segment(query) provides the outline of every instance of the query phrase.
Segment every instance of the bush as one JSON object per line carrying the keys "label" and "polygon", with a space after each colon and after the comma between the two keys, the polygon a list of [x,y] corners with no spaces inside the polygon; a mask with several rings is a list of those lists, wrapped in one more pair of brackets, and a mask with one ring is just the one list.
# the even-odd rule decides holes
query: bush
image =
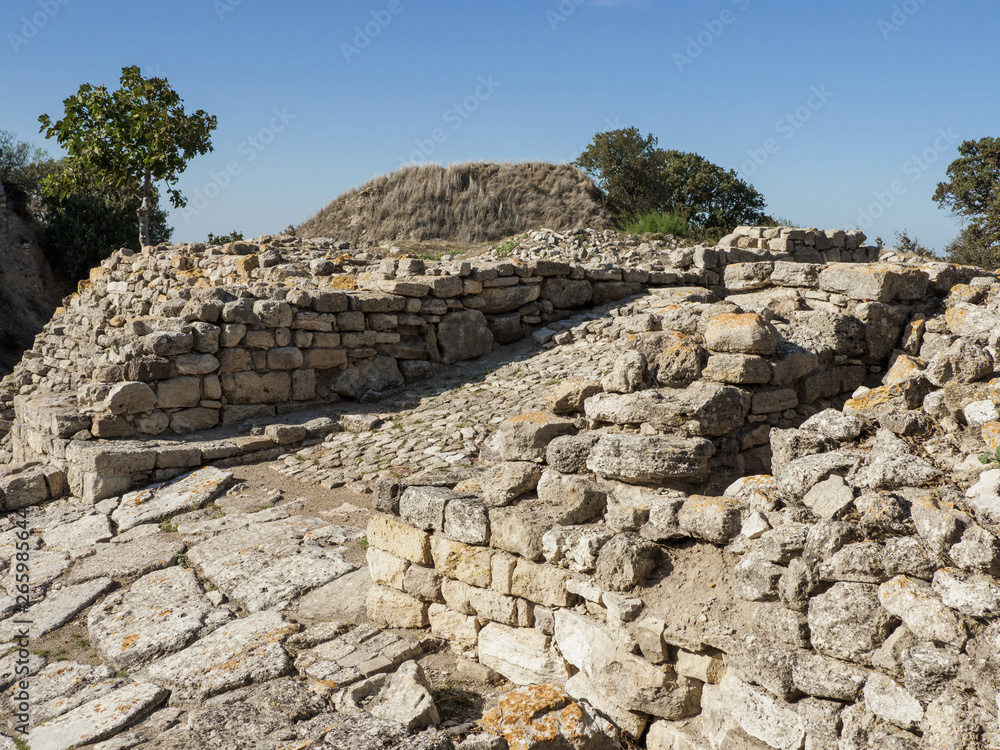
{"label": "bush", "polygon": [[227,235],[217,236],[210,232],[208,234],[206,244],[216,246],[221,246],[233,242],[241,241],[245,238],[242,233],[234,230]]}
{"label": "bush", "polygon": [[987,270],[995,270],[1000,269],[1000,244],[992,233],[977,224],[970,224],[950,243],[944,248],[945,260],[951,263],[977,266]]}
{"label": "bush", "polygon": [[[138,235],[135,228],[137,223],[136,212],[141,203],[140,199],[120,190],[94,190],[87,192],[74,193],[61,200],[46,198],[43,203],[44,213],[41,218],[46,227],[44,242],[45,253],[55,272],[71,281],[85,278],[91,269],[122,246],[140,251]],[[154,196],[149,222],[151,241],[155,244],[169,240],[173,230],[167,226],[167,217]]]}
{"label": "bush", "polygon": [[916,238],[911,238],[905,230],[895,233],[896,241],[896,249],[901,252],[913,253],[926,258],[937,259],[936,254],[930,249],[925,246]]}
{"label": "bush", "polygon": [[622,223],[622,231],[635,235],[651,233],[656,234],[668,234],[678,237],[688,237],[689,233],[688,223],[684,218],[674,214],[662,213],[645,213],[634,217]]}
{"label": "bush", "polygon": [[637,128],[631,127],[597,134],[574,163],[593,177],[603,192],[608,206],[621,223],[625,218],[650,213],[673,214],[684,218],[698,239],[718,239],[740,224],[757,224],[764,219],[765,200],[761,194],[732,170],[726,170],[697,154],[657,148],[657,139],[650,134],[643,138]]}

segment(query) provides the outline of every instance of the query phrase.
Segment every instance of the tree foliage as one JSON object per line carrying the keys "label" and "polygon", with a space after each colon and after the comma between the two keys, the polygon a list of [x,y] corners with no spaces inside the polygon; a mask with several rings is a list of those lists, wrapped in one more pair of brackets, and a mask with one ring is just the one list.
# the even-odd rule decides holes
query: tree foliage
{"label": "tree foliage", "polygon": [[[44,201],[42,219],[45,229],[43,245],[47,259],[57,273],[70,280],[75,281],[86,277],[90,269],[121,247],[140,250],[139,239],[135,231],[135,215],[141,204],[140,199],[128,191],[113,187],[93,186],[88,189],[80,189],[62,198],[47,197]],[[168,242],[173,231],[167,224],[167,213],[158,205],[158,197],[154,191],[149,214],[150,243]]]}
{"label": "tree foliage", "polygon": [[933,199],[939,206],[954,213],[964,224],[961,234],[945,249],[947,259],[952,262],[968,264],[994,269],[1000,265],[1000,139],[986,137],[975,141],[964,141],[958,149],[960,156],[947,167],[948,182],[938,183]]}
{"label": "tree foliage", "polygon": [[622,223],[636,216],[653,213],[672,214],[683,218],[696,233],[714,235],[723,233],[740,224],[755,224],[766,220],[764,197],[732,170],[725,170],[697,154],[657,148],[658,140],[649,133],[644,138],[637,128],[630,127],[597,134],[574,164],[592,176],[605,195],[611,209]]}
{"label": "tree foliage", "polygon": [[4,188],[8,199],[13,203],[15,211],[26,220],[34,219],[41,209],[42,195],[41,181],[54,169],[56,162],[50,158],[46,151],[27,142],[18,140],[14,132],[0,130],[0,183]]}
{"label": "tree foliage", "polygon": [[92,181],[128,191],[143,201],[139,209],[140,243],[147,246],[151,241],[145,218],[150,208],[154,182],[165,182],[172,205],[178,209],[187,202],[174,186],[191,158],[212,150],[210,135],[218,120],[201,109],[191,115],[185,114],[181,99],[165,78],[143,78],[138,66],[123,67],[119,90],[110,93],[105,86],[82,85],[76,94],[64,100],[65,117],[54,123],[47,114],[39,118],[45,137],[55,139],[68,153],[64,169],[45,180],[47,194],[59,199],[90,189]]}

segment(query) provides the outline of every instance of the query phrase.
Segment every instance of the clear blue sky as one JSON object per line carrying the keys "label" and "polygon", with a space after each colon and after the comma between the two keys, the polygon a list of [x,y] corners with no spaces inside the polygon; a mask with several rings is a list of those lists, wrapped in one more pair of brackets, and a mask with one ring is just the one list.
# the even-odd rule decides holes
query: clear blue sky
{"label": "clear blue sky", "polygon": [[1000,4],[988,2],[842,0],[836,3],[736,0],[691,3],[650,0],[374,0],[337,1],[193,0],[142,2],[120,0],[4,0],[0,16],[0,127],[56,152],[38,133],[38,115],[62,116],[62,101],[85,82],[116,86],[123,65],[168,78],[191,112],[201,108],[218,117],[213,153],[192,160],[179,185],[193,209],[171,213],[175,241],[194,241],[235,229],[254,237],[307,219],[337,195],[411,159],[445,164],[471,160],[573,161],[598,131],[633,125],[658,137],[662,148],[692,151],[745,176],[767,199],[769,211],[803,226],[864,228],[871,239],[904,229],[939,250],[957,233],[958,224],[930,200],[961,140],[1000,135],[996,51]]}

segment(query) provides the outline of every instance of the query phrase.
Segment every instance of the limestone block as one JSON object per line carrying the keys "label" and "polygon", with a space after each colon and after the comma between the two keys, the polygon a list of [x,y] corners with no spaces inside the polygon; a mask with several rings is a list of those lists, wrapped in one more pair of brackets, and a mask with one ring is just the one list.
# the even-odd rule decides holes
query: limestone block
{"label": "limestone block", "polygon": [[748,354],[769,356],[775,352],[779,341],[779,334],[773,325],[756,313],[737,314],[733,313],[725,313],[712,318],[705,331],[706,348],[714,352]]}
{"label": "limestone block", "polygon": [[409,561],[394,555],[389,552],[370,545],[365,553],[370,576],[373,582],[380,585],[402,590],[404,574],[410,565]]}
{"label": "limestone block", "polygon": [[474,545],[488,545],[490,538],[490,527],[488,511],[484,503],[476,498],[458,497],[449,501],[445,508],[444,532],[447,537],[456,541]]}
{"label": "limestone block", "polygon": [[489,623],[479,632],[478,656],[481,663],[495,670],[515,684],[526,685],[548,684],[564,686],[569,677],[569,670],[566,663],[553,646],[552,639],[537,630],[529,628],[513,628],[495,623]]}
{"label": "limestone block", "polygon": [[891,613],[880,605],[880,588],[871,584],[847,583],[836,583],[826,592],[810,599],[808,617],[813,647],[822,654],[867,666],[871,664],[871,657],[890,633],[896,621]]}
{"label": "limestone block", "polygon": [[822,290],[844,295],[853,300],[867,300],[885,303],[890,302],[897,297],[904,285],[904,278],[893,266],[887,265],[833,263],[828,265],[819,273],[819,286]]}
{"label": "limestone block", "polygon": [[463,544],[439,535],[434,535],[431,539],[431,549],[434,566],[438,573],[480,588],[488,588],[491,583],[491,562],[494,552],[488,548]]}
{"label": "limestone block", "polygon": [[201,378],[193,376],[182,376],[160,381],[157,385],[156,393],[157,397],[156,406],[162,409],[197,407],[201,399]]}
{"label": "limestone block", "polygon": [[372,547],[390,552],[395,555],[420,565],[433,565],[433,559],[431,554],[430,535],[409,525],[389,516],[374,516],[370,519],[367,529],[367,539]]}
{"label": "limestone block", "polygon": [[429,603],[395,589],[382,586],[374,585],[369,590],[366,601],[367,616],[374,622],[384,626],[398,628],[427,627],[429,623],[428,615]]}
{"label": "limestone block", "polygon": [[518,561],[514,570],[511,583],[511,594],[543,606],[556,607],[570,606],[574,596],[567,591],[566,584],[570,574],[565,571],[549,565],[534,563],[523,559]]}
{"label": "limestone block", "polygon": [[686,499],[678,512],[678,521],[681,528],[695,538],[704,540],[716,544],[726,544],[734,537],[739,534],[741,518],[741,503],[730,498],[697,496]]}
{"label": "limestone block", "polygon": [[156,403],[156,395],[148,384],[139,382],[124,382],[115,384],[110,390],[104,401],[103,408],[111,414],[137,414],[152,410]]}
{"label": "limestone block", "polygon": [[689,439],[672,437],[629,435],[603,435],[593,447],[587,460],[587,468],[602,476],[627,482],[646,483],[674,479],[698,481],[706,479],[709,471],[708,461],[715,451],[714,445],[709,441],[697,438]]}
{"label": "limestone block", "polygon": [[576,431],[573,422],[541,413],[528,413],[509,418],[504,421],[487,443],[487,448],[502,460],[513,461],[532,461],[544,458],[547,445],[558,436],[571,434]]}
{"label": "limestone block", "polygon": [[479,618],[474,615],[463,615],[452,610],[445,605],[436,603],[430,605],[428,612],[431,633],[436,637],[446,640],[452,652],[460,654],[474,654],[478,645],[478,634],[480,629]]}
{"label": "limestone block", "polygon": [[400,497],[399,510],[401,518],[412,526],[427,531],[443,531],[445,508],[449,501],[454,497],[454,493],[447,488],[422,486],[411,486],[406,488]]}
{"label": "limestone block", "polygon": [[[481,311],[468,309],[445,314],[437,327],[438,344],[441,350],[441,361],[447,364],[476,358],[493,350],[494,336],[489,327],[487,319]],[[460,279],[453,277],[430,277],[436,279],[453,281],[461,284]]]}

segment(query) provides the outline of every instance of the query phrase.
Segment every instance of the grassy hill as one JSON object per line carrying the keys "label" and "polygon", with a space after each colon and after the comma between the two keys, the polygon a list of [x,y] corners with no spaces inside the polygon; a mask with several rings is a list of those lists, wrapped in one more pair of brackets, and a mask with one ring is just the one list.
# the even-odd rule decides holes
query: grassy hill
{"label": "grassy hill", "polygon": [[540,162],[524,163],[467,163],[444,167],[437,165],[417,165],[405,167],[394,173],[377,177],[362,186],[341,195],[297,229],[297,235],[306,238],[331,237],[362,245],[405,240],[442,240],[473,243],[499,240],[530,229],[549,228],[557,231],[585,227],[598,229],[610,227],[611,216],[602,205],[600,193],[590,178],[574,167]]}

